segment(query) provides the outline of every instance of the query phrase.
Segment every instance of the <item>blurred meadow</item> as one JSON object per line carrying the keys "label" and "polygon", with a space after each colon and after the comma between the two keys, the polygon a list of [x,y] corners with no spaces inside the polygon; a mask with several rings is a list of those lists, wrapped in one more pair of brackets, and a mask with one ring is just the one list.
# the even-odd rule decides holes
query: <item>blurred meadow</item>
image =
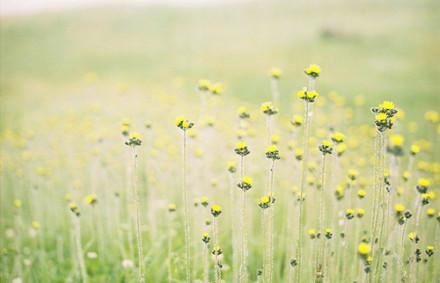
{"label": "blurred meadow", "polygon": [[[0,282],[141,282],[142,272],[146,282],[361,282],[440,282],[439,259],[434,251],[440,247],[440,207],[437,197],[440,181],[439,128],[440,28],[440,3],[436,1],[234,1],[197,4],[106,5],[26,14],[9,14],[0,16]],[[375,115],[370,109],[389,99],[398,111],[392,128],[381,134],[375,129]],[[319,94],[317,101],[305,102],[296,96],[301,87],[315,87]],[[241,169],[254,180],[245,202],[237,183],[243,182]],[[260,104],[271,100],[280,110],[273,120],[260,111]],[[245,141],[251,150],[242,168],[241,157],[235,153],[237,141]],[[332,136],[332,154],[323,158],[318,145]],[[322,70],[317,79],[303,74],[309,64],[318,64]],[[176,127],[175,120],[180,114],[196,124],[190,129]],[[269,143],[278,146],[281,160],[266,158]],[[192,252],[190,280],[187,276],[186,243]],[[266,209],[260,207],[266,196],[277,200]],[[283,70],[279,78],[268,72],[273,66]],[[204,91],[202,79],[209,79],[215,85]],[[186,186],[187,207],[182,199],[182,177]],[[217,217],[210,214],[217,203],[223,212]],[[140,133],[141,146],[129,144],[138,137],[133,132]],[[202,242],[202,232],[209,232],[210,243]],[[335,141],[334,134],[344,133],[343,141]],[[362,253],[359,244],[364,242],[370,249]],[[298,241],[302,246],[302,262],[298,254]],[[214,255],[218,241],[222,255]],[[304,105],[313,104],[313,111],[304,110]],[[143,241],[140,257],[138,235]],[[187,236],[185,222],[192,228]],[[242,271],[243,256],[248,262]],[[279,89],[279,102],[273,94]],[[400,213],[395,205],[405,206]],[[201,198],[208,198],[206,208]],[[367,193],[360,198],[359,189]],[[384,223],[380,230],[375,222]],[[182,136],[187,143],[182,149]],[[404,218],[403,211],[413,216]]]}

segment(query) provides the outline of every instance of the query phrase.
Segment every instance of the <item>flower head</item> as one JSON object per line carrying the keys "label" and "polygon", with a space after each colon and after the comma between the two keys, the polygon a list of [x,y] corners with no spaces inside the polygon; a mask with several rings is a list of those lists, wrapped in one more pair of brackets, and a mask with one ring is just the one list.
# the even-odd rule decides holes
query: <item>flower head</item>
{"label": "flower head", "polygon": [[220,205],[212,205],[211,208],[211,213],[214,217],[218,217],[222,212],[222,209]]}
{"label": "flower head", "polygon": [[348,172],[348,178],[351,180],[356,180],[356,177],[357,179],[359,173],[358,172],[356,169],[350,169]]}
{"label": "flower head", "polygon": [[345,135],[339,132],[336,132],[331,135],[331,140],[336,143],[342,143],[345,139]]}
{"label": "flower head", "polygon": [[366,257],[370,253],[371,249],[370,245],[366,243],[360,243],[358,246],[358,251],[359,255],[363,256],[361,257]]}
{"label": "flower head", "polygon": [[72,212],[77,216],[79,217],[80,215],[80,211],[78,205],[75,203],[73,202],[69,204],[69,207]]}
{"label": "flower head", "polygon": [[397,203],[396,205],[395,203],[394,209],[396,213],[396,214],[400,215],[403,214],[404,210],[405,210],[405,206],[403,204]]}
{"label": "flower head", "polygon": [[275,198],[271,195],[265,195],[259,199],[258,205],[263,209],[269,208],[270,206],[271,205],[275,203]]}
{"label": "flower head", "polygon": [[311,239],[314,239],[316,236],[316,230],[314,229],[310,229],[309,228],[308,233]]}
{"label": "flower head", "polygon": [[228,161],[227,164],[227,168],[230,173],[235,173],[237,169],[236,166],[236,162],[234,161]]}
{"label": "flower head", "polygon": [[270,68],[269,74],[272,78],[277,79],[278,79],[282,76],[282,72],[281,69],[277,68],[272,68],[271,70]]}
{"label": "flower head", "polygon": [[346,149],[346,144],[344,143],[340,143],[336,145],[336,152],[338,156],[342,156]]}
{"label": "flower head", "polygon": [[266,153],[265,153],[267,158],[270,159],[274,160],[278,160],[280,159],[279,150],[277,146],[275,145],[271,145],[266,148]]}
{"label": "flower head", "polygon": [[250,152],[248,148],[246,143],[242,141],[241,141],[237,143],[236,146],[234,150],[236,153],[237,154],[241,156],[245,156],[249,154]]}
{"label": "flower head", "polygon": [[194,125],[195,124],[187,120],[185,116],[181,115],[183,116],[178,116],[175,121],[176,126],[181,129],[185,131],[186,130],[192,128]]}
{"label": "flower head", "polygon": [[413,242],[418,243],[420,239],[416,233],[414,232],[410,232],[408,235],[409,240]]}
{"label": "flower head", "polygon": [[206,244],[208,244],[210,241],[210,237],[208,232],[204,232],[203,234],[202,232],[202,241]]}
{"label": "flower head", "polygon": [[337,200],[341,200],[344,197],[345,191],[344,187],[342,185],[338,185],[335,190],[335,193]]}
{"label": "flower head", "polygon": [[415,155],[419,153],[420,151],[420,147],[417,145],[413,144],[410,149],[410,151],[411,155]]}
{"label": "flower head", "polygon": [[223,92],[223,85],[218,83],[217,83],[215,84],[214,84],[210,86],[210,90],[213,95],[221,95]]}
{"label": "flower head", "polygon": [[304,71],[306,75],[314,78],[320,77],[319,76],[321,72],[321,68],[318,65],[314,64],[312,64],[308,66]]}
{"label": "flower head", "polygon": [[202,197],[200,203],[205,207],[207,207],[209,203],[208,198],[206,197]]}
{"label": "flower head", "polygon": [[378,131],[383,132],[387,129],[391,129],[393,125],[395,120],[395,116],[398,112],[393,103],[389,101],[385,101],[382,103],[378,105],[380,106],[374,107],[372,108],[372,112],[376,114],[375,117],[375,124]]}
{"label": "flower head", "polygon": [[94,193],[91,194],[86,196],[85,198],[85,202],[91,205],[95,205],[96,204],[98,200],[97,199],[97,195]]}
{"label": "flower head", "polygon": [[294,151],[295,158],[299,161],[302,160],[303,156],[303,150],[300,148],[295,148]]}
{"label": "flower head", "polygon": [[41,226],[39,222],[35,220],[33,222],[32,220],[31,226],[33,230],[39,230]]}
{"label": "flower head", "polygon": [[332,143],[328,140],[323,140],[320,146],[319,145],[319,149],[324,155],[328,154],[331,154],[333,150],[332,145]]}
{"label": "flower head", "polygon": [[238,112],[239,117],[242,119],[246,119],[250,118],[250,115],[246,107],[242,106],[240,107],[239,107],[237,112]]}
{"label": "flower head", "polygon": [[236,185],[244,191],[246,191],[252,188],[253,181],[251,177],[247,176],[243,176],[242,181]]}
{"label": "flower head", "polygon": [[428,189],[429,185],[430,187],[431,181],[428,179],[422,178],[418,180],[418,183],[416,187],[419,192],[422,193],[426,193]]}
{"label": "flower head", "polygon": [[177,207],[175,203],[170,203],[168,206],[168,211],[171,212],[177,211],[176,210]]}
{"label": "flower head", "polygon": [[433,255],[434,253],[434,247],[432,245],[428,245],[425,250],[425,252],[429,257]]}
{"label": "flower head", "polygon": [[273,144],[277,144],[279,143],[281,139],[279,135],[275,134],[274,133],[271,137],[271,143]]}
{"label": "flower head", "polygon": [[223,252],[221,248],[217,245],[217,246],[214,247],[212,251],[212,255],[217,256],[219,256],[223,254]]}
{"label": "flower head", "polygon": [[347,209],[345,213],[346,218],[350,220],[351,219],[354,217],[354,213],[355,213],[353,209]]}
{"label": "flower head", "polygon": [[333,235],[332,230],[331,228],[327,228],[324,230],[325,234],[324,234],[327,239],[331,239]]}
{"label": "flower head", "polygon": [[430,218],[434,217],[436,213],[436,210],[433,208],[428,208],[426,211],[427,216]]}
{"label": "flower head", "polygon": [[440,120],[440,116],[439,116],[438,112],[432,110],[425,112],[425,119],[429,122],[434,124],[438,122]]}
{"label": "flower head", "polygon": [[313,103],[318,96],[319,96],[318,92],[317,92],[313,90],[306,90],[308,89],[304,87],[302,90],[298,91],[296,95],[301,99],[305,100],[307,102]]}
{"label": "flower head", "polygon": [[208,91],[210,89],[211,85],[210,81],[206,79],[201,79],[200,81],[199,79],[198,85],[198,89],[201,91]]}
{"label": "flower head", "polygon": [[135,147],[136,146],[140,146],[142,143],[142,141],[140,137],[140,134],[136,132],[132,132],[129,134],[129,138],[125,143],[126,145]]}
{"label": "flower head", "polygon": [[291,121],[291,124],[297,127],[301,126],[303,123],[303,116],[299,115],[294,115]]}
{"label": "flower head", "polygon": [[269,115],[274,115],[278,113],[279,111],[280,110],[271,103],[273,102],[263,102],[261,106],[261,110],[264,114]]}

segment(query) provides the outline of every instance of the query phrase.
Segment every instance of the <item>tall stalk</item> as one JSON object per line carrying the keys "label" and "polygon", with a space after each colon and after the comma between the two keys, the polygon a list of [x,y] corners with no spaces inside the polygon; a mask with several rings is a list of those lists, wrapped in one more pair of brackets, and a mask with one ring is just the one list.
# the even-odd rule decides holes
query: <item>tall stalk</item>
{"label": "tall stalk", "polygon": [[190,219],[188,199],[188,195],[186,185],[187,148],[187,138],[186,129],[183,132],[183,144],[182,153],[183,157],[182,174],[182,196],[184,204],[184,224],[185,246],[185,261],[186,279],[187,283],[191,282],[191,251],[190,247],[191,243],[190,226]]}
{"label": "tall stalk", "polygon": [[[215,256],[215,281],[216,283],[220,283],[221,281],[221,272],[220,265],[219,256],[216,251]],[[218,246],[218,228],[217,217],[214,216],[213,219],[214,240],[214,247],[217,248]]]}
{"label": "tall stalk", "polygon": [[136,215],[136,220],[135,218],[136,226],[136,232],[138,251],[138,270],[139,282],[141,283],[145,282],[144,276],[143,263],[143,245],[141,231],[140,208],[141,207],[140,198],[138,190],[137,179],[137,154],[134,146],[132,146],[133,160],[133,188],[135,205]]}
{"label": "tall stalk", "polygon": [[[304,156],[302,164],[301,172],[300,185],[300,197],[304,196],[304,190],[306,174],[308,160],[309,154],[309,132],[310,124],[309,113],[310,109],[309,102],[305,100],[304,123],[304,129],[303,152]],[[302,239],[303,229],[302,225],[304,216],[304,205],[302,200],[299,201],[298,227],[298,235],[296,249],[297,259],[297,263],[296,282],[301,282],[302,252],[302,245],[303,247]]]}
{"label": "tall stalk", "polygon": [[81,236],[80,219],[79,215],[75,216],[72,216],[72,219],[74,227],[74,235],[76,252],[77,254],[79,267],[82,280],[82,283],[86,283],[88,282],[86,269],[84,259],[82,247],[81,242]]}
{"label": "tall stalk", "polygon": [[[271,205],[268,212],[269,216],[269,229],[268,242],[269,246],[268,265],[269,263],[268,270],[268,283],[272,283],[273,277],[273,272],[274,250],[273,246],[274,222],[274,205]],[[271,166],[269,170],[269,188],[268,195],[272,197],[273,197],[274,172],[275,160],[272,160],[272,162]]]}
{"label": "tall stalk", "polygon": [[326,154],[323,154],[322,158],[321,179],[321,188],[318,197],[319,201],[319,213],[318,230],[321,234],[320,241],[320,247],[317,260],[316,267],[316,272],[315,274],[316,278],[316,282],[322,282],[324,275],[324,263],[323,265],[325,247],[324,246],[324,238],[323,227],[324,203],[323,198],[324,200],[325,185],[326,163]]}

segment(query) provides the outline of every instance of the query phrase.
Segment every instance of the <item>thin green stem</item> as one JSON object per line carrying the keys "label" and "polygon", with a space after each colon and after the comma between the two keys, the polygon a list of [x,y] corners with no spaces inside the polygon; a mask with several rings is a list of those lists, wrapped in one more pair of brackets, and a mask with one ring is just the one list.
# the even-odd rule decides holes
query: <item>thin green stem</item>
{"label": "thin green stem", "polygon": [[184,206],[184,224],[185,246],[185,262],[186,278],[186,282],[188,283],[192,282],[191,277],[191,251],[190,244],[191,246],[190,224],[190,219],[188,199],[188,195],[186,185],[187,148],[187,140],[186,129],[183,132],[183,147],[182,152],[183,150],[182,181],[182,195]]}
{"label": "thin green stem", "polygon": [[138,248],[138,270],[139,282],[141,283],[145,282],[144,276],[143,263],[143,245],[141,231],[140,208],[141,205],[140,200],[137,183],[137,156],[136,151],[134,145],[133,148],[133,188],[135,205],[136,215],[136,220],[135,218],[136,226],[136,233]]}

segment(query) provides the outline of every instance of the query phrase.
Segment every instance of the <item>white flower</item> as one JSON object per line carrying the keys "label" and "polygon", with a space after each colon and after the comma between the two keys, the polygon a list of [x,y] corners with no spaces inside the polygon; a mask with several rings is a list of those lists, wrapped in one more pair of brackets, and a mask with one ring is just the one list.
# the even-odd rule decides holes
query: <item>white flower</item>
{"label": "white flower", "polygon": [[98,256],[96,252],[88,252],[87,255],[88,258],[93,259],[97,258]]}
{"label": "white flower", "polygon": [[133,268],[134,266],[134,265],[133,261],[132,261],[128,259],[124,259],[122,262],[122,267],[126,269]]}
{"label": "white flower", "polygon": [[12,280],[12,283],[22,283],[23,282],[21,278],[19,277],[15,278]]}

